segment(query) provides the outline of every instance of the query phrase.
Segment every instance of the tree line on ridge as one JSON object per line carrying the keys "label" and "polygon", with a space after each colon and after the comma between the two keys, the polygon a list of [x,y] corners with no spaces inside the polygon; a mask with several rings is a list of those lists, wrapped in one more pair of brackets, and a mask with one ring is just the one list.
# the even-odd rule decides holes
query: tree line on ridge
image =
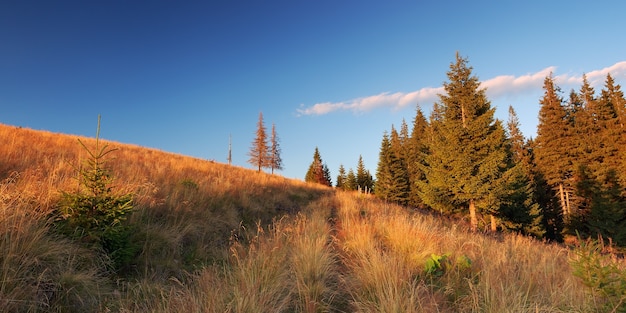
{"label": "tree line on ridge", "polygon": [[[569,235],[600,236],[622,246],[626,244],[626,100],[620,87],[608,73],[602,91],[597,95],[584,75],[580,90],[572,90],[566,100],[562,95],[552,76],[545,77],[536,138],[525,138],[520,130],[517,115],[513,108],[509,106],[509,117],[506,123],[494,118],[495,109],[491,104],[467,60],[458,55],[447,73],[448,81],[444,83],[444,90],[427,118],[418,106],[411,131],[404,120],[398,132],[392,124],[390,132],[385,132],[381,141],[375,182],[364,167],[360,156],[357,174],[340,166],[335,188],[347,190],[370,190],[381,199],[403,205],[430,210],[446,215],[462,216],[468,218],[472,229],[506,230],[558,241]],[[330,174],[316,147],[313,161],[304,180],[331,186]]]}

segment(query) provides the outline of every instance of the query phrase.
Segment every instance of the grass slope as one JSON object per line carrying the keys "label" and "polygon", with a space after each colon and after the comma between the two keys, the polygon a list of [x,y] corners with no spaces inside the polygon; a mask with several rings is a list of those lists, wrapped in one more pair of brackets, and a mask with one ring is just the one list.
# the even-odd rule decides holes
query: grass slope
{"label": "grass slope", "polygon": [[[77,167],[86,156],[74,136],[64,135],[0,125],[0,307],[9,312],[601,312],[607,308],[605,299],[589,290],[572,273],[570,262],[576,256],[570,249],[514,235],[486,236],[467,232],[462,226],[388,204],[364,194],[335,192],[331,189],[227,165],[109,141],[110,147],[117,148],[107,165],[114,175],[117,192],[135,194],[135,210],[130,220],[137,228],[132,240],[142,247],[131,267],[121,275],[112,273],[103,254],[86,248],[55,233],[49,215],[62,191],[77,189]],[[83,138],[88,147],[94,141]]]}

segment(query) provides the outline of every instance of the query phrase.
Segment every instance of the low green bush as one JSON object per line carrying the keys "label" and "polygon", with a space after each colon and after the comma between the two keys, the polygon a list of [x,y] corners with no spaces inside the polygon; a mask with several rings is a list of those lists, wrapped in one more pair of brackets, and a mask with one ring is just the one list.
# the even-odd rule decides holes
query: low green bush
{"label": "low green bush", "polygon": [[575,251],[575,256],[570,262],[573,269],[573,274],[581,279],[584,285],[589,287],[590,291],[597,300],[597,304],[602,311],[611,312],[626,312],[626,268],[616,260],[612,259],[609,255],[603,253],[604,247],[602,241],[587,240],[580,243]]}

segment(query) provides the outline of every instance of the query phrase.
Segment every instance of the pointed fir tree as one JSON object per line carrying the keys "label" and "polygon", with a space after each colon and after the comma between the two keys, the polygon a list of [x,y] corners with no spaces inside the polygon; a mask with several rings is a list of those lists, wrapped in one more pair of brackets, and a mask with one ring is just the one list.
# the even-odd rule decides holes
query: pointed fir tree
{"label": "pointed fir tree", "polygon": [[403,147],[404,152],[402,156],[402,158],[406,158],[406,154],[408,153],[408,144],[410,137],[408,126],[408,125],[404,119],[402,119],[399,135],[400,142],[402,147]]}
{"label": "pointed fir tree", "polygon": [[[617,116],[617,121],[613,131],[621,135],[614,144],[618,147],[619,156],[616,161],[618,177],[622,184],[622,185],[626,185],[626,99],[620,85],[615,83],[615,82],[611,75],[607,75],[604,87],[601,93],[601,101],[609,103],[613,106]],[[626,196],[626,188],[623,192],[623,196]]]}
{"label": "pointed fir tree", "polygon": [[418,181],[425,181],[424,173],[421,168],[424,164],[424,159],[427,153],[427,135],[428,123],[419,106],[417,106],[416,115],[414,119],[411,134],[407,142],[407,155],[406,160],[409,185],[409,205],[416,207],[422,208],[425,206],[419,194],[418,188]]}
{"label": "pointed fir tree", "polygon": [[448,187],[450,183],[448,177],[441,172],[441,175],[437,175],[438,168],[446,172],[448,164],[444,164],[444,157],[448,153],[442,149],[431,149],[435,144],[441,141],[438,137],[440,134],[439,130],[443,121],[443,106],[438,103],[434,103],[425,132],[424,149],[425,153],[421,156],[421,162],[414,163],[419,171],[423,175],[423,179],[413,181],[417,195],[426,207],[436,211],[441,214],[451,214],[459,212],[459,207],[453,202],[452,193]]}
{"label": "pointed fir tree", "polygon": [[343,165],[344,164],[340,164],[338,171],[337,180],[336,178],[336,183],[335,187],[340,190],[346,190],[347,178],[347,174]]}
{"label": "pointed fir tree", "polygon": [[[614,144],[618,147],[618,153],[619,157],[616,158],[618,177],[622,184],[626,185],[626,99],[620,85],[615,83],[613,77],[609,74],[606,79],[600,98],[602,102],[609,103],[613,106],[617,118],[613,130],[616,133],[621,135]],[[623,194],[626,198],[626,188],[623,192]],[[616,136],[612,134],[608,136]]]}
{"label": "pointed fir tree", "polygon": [[535,186],[532,174],[532,162],[526,141],[519,127],[519,120],[515,111],[512,106],[509,106],[509,118],[507,122],[508,138],[508,145],[510,156],[510,168],[507,172],[505,181],[508,181],[508,186],[501,209],[501,213],[504,227],[512,230],[542,238],[545,233],[543,226],[543,214],[535,196]]}
{"label": "pointed fir tree", "polygon": [[[568,155],[571,160],[573,169],[571,173],[573,189],[568,202],[569,214],[568,218],[569,224],[569,229],[572,234],[576,232],[580,233],[584,227],[585,221],[590,211],[591,200],[580,192],[578,186],[590,185],[595,182],[595,177],[604,157],[600,152],[603,145],[601,134],[602,125],[599,103],[594,91],[585,75],[583,75],[583,81],[579,92],[571,91],[566,111],[569,117],[567,123],[571,131],[571,139],[573,143]],[[581,179],[590,180],[582,183]]]}
{"label": "pointed fir tree", "polygon": [[323,162],[318,148],[316,146],[313,158],[313,160],[305,176],[305,182],[311,182],[321,184],[327,186],[332,186],[330,175],[328,168]]}
{"label": "pointed fir tree", "polygon": [[[586,75],[583,75],[583,83],[579,93],[573,92],[570,95],[569,106],[567,112],[570,117],[568,121],[572,130],[572,139],[575,143],[572,148],[575,149],[570,151],[571,158],[580,164],[588,164],[592,162],[594,147],[593,140],[589,140],[588,136],[597,132],[596,126],[594,120],[593,113],[596,109],[597,103],[594,90],[588,82]],[[574,169],[578,166],[574,164]]]}
{"label": "pointed fir tree", "polygon": [[271,139],[271,143],[269,155],[269,166],[271,169],[271,173],[273,174],[275,170],[283,170],[283,164],[281,156],[281,150],[277,133],[276,134],[275,124],[272,124]]}
{"label": "pointed fir tree", "polygon": [[85,150],[89,157],[83,166],[79,167],[79,189],[74,192],[63,192],[59,201],[53,212],[56,229],[61,233],[75,239],[79,242],[97,250],[105,252],[112,262],[116,270],[128,270],[137,255],[140,246],[132,242],[132,234],[137,230],[126,220],[133,211],[133,195],[116,193],[113,190],[113,179],[112,174],[106,165],[106,156],[117,150],[109,148],[108,144],[100,145],[100,114],[98,120],[94,149],[89,149],[79,138],[78,142]]}
{"label": "pointed fir tree", "polygon": [[313,182],[317,183],[320,179],[318,178],[322,177],[323,165],[323,163],[319,151],[318,147],[316,147],[314,152],[313,159],[305,176],[305,181],[308,182]]}
{"label": "pointed fir tree", "polygon": [[[501,123],[493,118],[494,110],[480,85],[478,78],[472,75],[472,68],[467,65],[468,61],[457,54],[456,60],[450,67],[448,74],[449,81],[444,84],[445,94],[439,95],[443,116],[435,125],[436,129],[429,147],[430,153],[426,158],[425,174],[428,182],[420,185],[422,198],[432,207],[458,207],[469,211],[471,230],[476,230],[478,226],[478,213],[490,215],[492,231],[496,224],[495,216],[499,215],[498,211],[507,185],[502,183],[502,177],[507,168],[507,157],[505,132]],[[425,195],[431,192],[435,193],[434,197]]]}
{"label": "pointed fir tree", "polygon": [[602,166],[598,169],[597,174],[602,181],[606,180],[609,172],[613,171],[624,174],[626,168],[622,167],[626,158],[626,154],[622,153],[625,145],[626,147],[626,128],[623,127],[624,116],[623,115],[626,110],[626,100],[622,91],[620,85],[616,85],[611,75],[608,74],[600,96],[597,102],[597,122],[599,130],[597,143],[599,143],[598,154],[602,156]]}
{"label": "pointed fir tree", "polygon": [[328,164],[324,164],[323,167],[323,180],[322,184],[326,185],[327,186],[332,187],[332,180],[330,171],[328,166],[326,165]]}
{"label": "pointed fir tree", "polygon": [[248,154],[249,158],[248,163],[249,163],[257,168],[260,173],[261,169],[270,165],[269,149],[268,147],[266,129],[264,125],[262,112],[259,112],[259,118],[257,124],[256,136],[252,143],[252,145]]}
{"label": "pointed fir tree", "polygon": [[[567,111],[559,94],[560,89],[555,84],[551,75],[544,80],[544,95],[540,101],[539,122],[537,129],[537,137],[535,143],[536,164],[546,181],[554,191],[562,211],[561,215],[566,225],[571,218],[572,210],[570,201],[574,191],[574,183],[573,178],[576,161],[576,143],[573,136],[573,129]],[[558,220],[553,223],[559,224]]]}
{"label": "pointed fir tree", "polygon": [[365,168],[363,160],[361,155],[359,155],[359,160],[358,160],[356,176],[357,189],[363,192],[368,193],[372,192],[374,184],[373,178],[369,171]]}
{"label": "pointed fir tree", "polygon": [[533,182],[534,196],[541,209],[542,217],[542,227],[545,231],[544,238],[553,241],[562,242],[563,238],[564,222],[563,213],[559,199],[555,195],[553,188],[547,181],[543,173],[537,165],[536,160],[535,151],[537,146],[535,140],[531,138],[525,143],[528,147],[527,151],[531,166],[531,177]]}
{"label": "pointed fir tree", "polygon": [[346,174],[345,190],[349,190],[352,191],[357,190],[357,179],[353,169],[351,167],[348,171],[347,176]]}
{"label": "pointed fir tree", "polygon": [[409,176],[407,163],[408,149],[408,127],[405,121],[403,119],[401,127],[401,131],[398,133],[392,124],[391,149],[392,154],[387,161],[391,171],[393,184],[391,201],[403,205],[407,205],[409,200],[410,185],[409,180]]}
{"label": "pointed fir tree", "polygon": [[390,156],[392,153],[391,148],[391,144],[388,133],[385,130],[383,136],[379,153],[379,158],[376,175],[377,179],[376,182],[376,186],[375,195],[379,198],[388,201],[390,197],[391,181],[391,175],[389,163]]}
{"label": "pointed fir tree", "polygon": [[385,133],[382,140],[377,171],[377,175],[375,194],[381,199],[402,205],[406,205],[408,201],[409,188],[407,175],[402,161],[394,150],[390,141],[386,133]]}
{"label": "pointed fir tree", "polygon": [[[591,236],[599,235],[605,238],[612,238],[617,242],[623,234],[614,230],[625,225],[621,222],[626,218],[624,209],[619,209],[625,205],[626,192],[618,174],[622,166],[624,157],[621,151],[626,143],[626,133],[622,127],[619,117],[624,101],[619,86],[615,86],[611,76],[607,74],[607,80],[599,98],[595,99],[586,111],[584,125],[576,125],[579,144],[585,146],[584,154],[580,159],[573,177],[576,184],[576,192],[577,206],[571,220],[570,227],[572,231]],[[583,80],[583,91],[587,80]],[[626,244],[622,240],[620,244]]]}

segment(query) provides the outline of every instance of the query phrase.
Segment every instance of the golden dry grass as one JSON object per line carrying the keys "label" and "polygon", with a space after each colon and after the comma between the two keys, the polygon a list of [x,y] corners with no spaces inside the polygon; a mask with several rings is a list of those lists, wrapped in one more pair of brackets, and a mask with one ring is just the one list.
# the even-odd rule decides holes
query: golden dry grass
{"label": "golden dry grass", "polygon": [[[9,311],[20,312],[429,312],[601,312],[605,307],[572,273],[570,260],[576,256],[570,249],[515,235],[484,235],[467,232],[465,226],[407,210],[359,193],[335,192],[330,189],[255,171],[134,146],[108,142],[116,150],[107,164],[115,176],[116,191],[135,194],[135,210],[130,221],[137,227],[133,239],[142,245],[133,269],[126,277],[114,277],[107,271],[107,260],[99,254],[53,233],[48,215],[58,199],[61,190],[70,191],[76,187],[76,168],[86,156],[75,137],[0,125],[0,305]],[[93,139],[81,138],[89,146],[94,144]]]}

